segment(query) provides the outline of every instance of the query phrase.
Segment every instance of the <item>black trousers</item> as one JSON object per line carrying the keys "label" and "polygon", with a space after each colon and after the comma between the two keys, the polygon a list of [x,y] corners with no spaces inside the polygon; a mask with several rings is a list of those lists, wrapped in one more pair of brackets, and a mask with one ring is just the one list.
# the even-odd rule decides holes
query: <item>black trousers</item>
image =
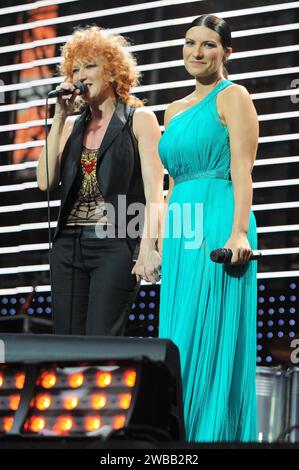
{"label": "black trousers", "polygon": [[53,317],[53,334],[96,335],[124,335],[127,320],[131,305],[137,294],[139,287],[136,276],[131,274],[134,263],[133,254],[138,241],[124,238],[108,238],[100,239],[95,236],[94,226],[78,226],[64,228],[53,243],[51,254],[52,291],[54,312]]}

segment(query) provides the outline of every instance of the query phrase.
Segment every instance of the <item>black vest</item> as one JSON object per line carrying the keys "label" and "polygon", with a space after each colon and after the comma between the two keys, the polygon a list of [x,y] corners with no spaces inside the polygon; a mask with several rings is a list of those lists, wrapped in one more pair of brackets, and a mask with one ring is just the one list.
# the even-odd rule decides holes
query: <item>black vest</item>
{"label": "black vest", "polygon": [[[118,196],[125,196],[126,205],[125,212],[131,203],[138,203],[145,204],[145,199],[140,160],[137,143],[132,131],[132,117],[135,109],[118,100],[116,104],[116,108],[103,139],[99,152],[96,170],[96,174],[99,186],[106,202],[113,205],[116,216],[116,228],[119,224],[118,212],[119,200]],[[63,227],[80,186],[81,181],[80,160],[83,148],[83,138],[86,124],[90,115],[90,111],[87,107],[75,122],[72,132],[65,145],[61,159],[61,173],[60,177],[61,185],[61,203],[56,230],[54,236],[54,240]],[[121,202],[122,208],[119,212],[124,216],[123,202]],[[135,215],[131,215],[126,217],[128,222]]]}

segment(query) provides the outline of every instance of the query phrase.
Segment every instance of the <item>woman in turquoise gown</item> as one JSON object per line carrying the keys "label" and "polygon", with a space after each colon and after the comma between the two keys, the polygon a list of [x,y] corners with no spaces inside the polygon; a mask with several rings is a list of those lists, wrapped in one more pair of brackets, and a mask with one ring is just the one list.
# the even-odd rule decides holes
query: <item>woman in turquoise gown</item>
{"label": "woman in turquoise gown", "polygon": [[[187,441],[253,441],[257,439],[257,416],[255,383],[256,361],[256,300],[257,294],[256,261],[248,261],[252,249],[256,249],[257,241],[255,217],[251,211],[252,195],[251,172],[256,154],[258,138],[258,122],[256,112],[249,94],[245,88],[225,78],[226,71],[223,64],[232,51],[229,27],[225,21],[212,15],[205,15],[198,18],[188,27],[183,51],[185,67],[190,74],[196,78],[196,88],[190,95],[169,105],[165,115],[165,131],[159,143],[160,157],[170,176],[170,186],[167,198],[168,208],[166,212],[163,242],[159,337],[171,339],[180,349],[186,434]],[[223,247],[230,248],[234,253],[230,264],[218,264],[211,261],[209,255],[212,250]]]}

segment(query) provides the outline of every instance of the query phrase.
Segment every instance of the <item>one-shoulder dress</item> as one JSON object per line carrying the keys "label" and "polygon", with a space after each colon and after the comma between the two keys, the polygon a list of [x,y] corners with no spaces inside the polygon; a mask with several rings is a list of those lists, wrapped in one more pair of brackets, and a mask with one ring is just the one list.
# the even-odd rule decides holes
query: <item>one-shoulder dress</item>
{"label": "one-shoulder dress", "polygon": [[[223,247],[230,236],[233,222],[234,208],[234,195],[230,172],[230,147],[228,127],[221,123],[217,110],[216,100],[217,94],[234,83],[224,78],[205,98],[195,105],[172,118],[159,143],[159,151],[162,162],[174,180],[174,184],[167,211],[164,231],[159,321],[159,338],[170,338],[179,348],[181,362],[185,423],[187,440],[198,442],[229,441],[255,441],[257,437],[257,414],[255,380],[256,370],[256,343],[257,261],[250,261],[243,265],[227,265],[214,263],[209,256],[212,250]],[[252,249],[257,249],[257,237],[255,216],[251,210],[249,220],[248,239]]]}

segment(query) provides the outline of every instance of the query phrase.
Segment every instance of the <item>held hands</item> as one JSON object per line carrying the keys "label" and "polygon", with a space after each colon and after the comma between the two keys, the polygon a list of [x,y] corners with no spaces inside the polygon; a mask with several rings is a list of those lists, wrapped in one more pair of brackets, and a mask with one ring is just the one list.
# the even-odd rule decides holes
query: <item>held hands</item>
{"label": "held hands", "polygon": [[72,82],[64,82],[59,86],[55,88],[58,89],[70,90],[70,95],[65,95],[57,98],[57,100],[55,108],[55,115],[61,117],[66,117],[72,113],[74,109],[75,103],[75,101],[78,95],[80,95],[80,90],[75,88]]}
{"label": "held hands", "polygon": [[133,268],[131,273],[136,275],[138,281],[142,279],[148,282],[155,283],[160,280],[161,262],[161,256],[157,250],[152,249],[143,255],[139,255],[139,256]]}
{"label": "held hands", "polygon": [[232,250],[233,254],[231,261],[228,265],[236,265],[245,264],[249,259],[252,252],[249,242],[245,233],[240,233],[238,234],[232,234],[225,244],[224,248],[228,248]]}

